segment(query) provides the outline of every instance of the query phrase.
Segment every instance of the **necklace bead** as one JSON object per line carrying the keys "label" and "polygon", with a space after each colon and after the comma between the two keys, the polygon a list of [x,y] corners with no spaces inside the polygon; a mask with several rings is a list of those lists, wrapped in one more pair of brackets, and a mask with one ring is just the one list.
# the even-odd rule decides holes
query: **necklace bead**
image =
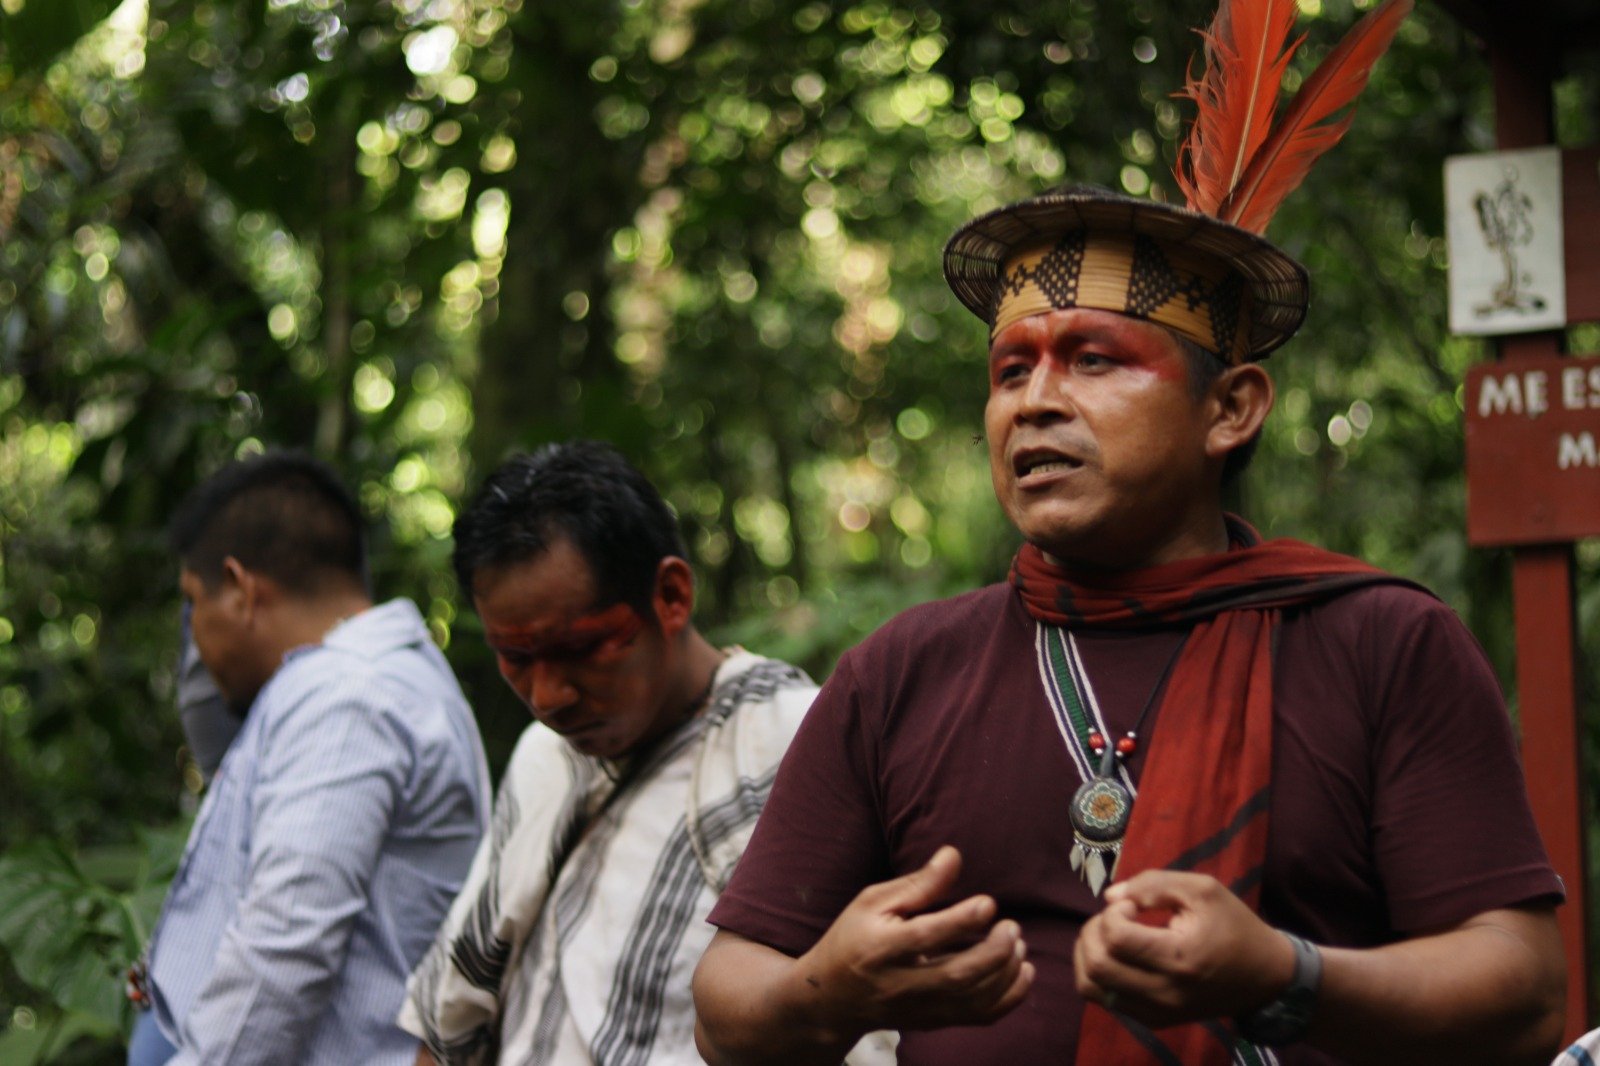
{"label": "necklace bead", "polygon": [[1124,756],[1128,756],[1134,753],[1137,748],[1137,741],[1135,736],[1131,734],[1118,740],[1116,744],[1116,749],[1118,753]]}

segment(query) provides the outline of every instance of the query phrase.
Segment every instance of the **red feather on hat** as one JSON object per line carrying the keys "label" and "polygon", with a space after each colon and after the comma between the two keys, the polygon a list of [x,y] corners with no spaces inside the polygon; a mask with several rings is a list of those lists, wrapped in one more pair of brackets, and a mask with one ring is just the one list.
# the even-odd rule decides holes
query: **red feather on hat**
{"label": "red feather on hat", "polygon": [[1175,175],[1190,208],[1258,233],[1263,231],[1283,199],[1300,184],[1317,158],[1341,139],[1354,115],[1329,119],[1354,101],[1366,85],[1372,67],[1389,46],[1402,21],[1413,10],[1413,0],[1387,0],[1358,23],[1303,84],[1276,130],[1271,127],[1283,73],[1303,37],[1289,41],[1296,14],[1296,0],[1223,0],[1209,31],[1204,31],[1206,70],[1200,79],[1190,75],[1180,95],[1194,100],[1199,111],[1181,148]]}

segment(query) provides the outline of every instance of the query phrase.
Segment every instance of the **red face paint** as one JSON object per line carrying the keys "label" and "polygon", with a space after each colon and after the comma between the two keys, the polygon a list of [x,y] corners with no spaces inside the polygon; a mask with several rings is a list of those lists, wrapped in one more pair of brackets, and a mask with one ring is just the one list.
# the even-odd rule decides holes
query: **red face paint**
{"label": "red face paint", "polygon": [[643,619],[632,606],[618,603],[608,608],[581,615],[554,629],[542,624],[495,627],[487,630],[486,639],[491,648],[501,655],[511,654],[532,658],[547,657],[564,659],[603,658],[621,651],[634,641],[645,625]]}
{"label": "red face paint", "polygon": [[510,688],[539,721],[584,754],[613,759],[631,751],[682,720],[672,697],[681,660],[656,615],[653,599],[637,606],[616,602],[602,594],[584,556],[564,537],[532,559],[498,568],[474,582],[473,601],[501,673]]}

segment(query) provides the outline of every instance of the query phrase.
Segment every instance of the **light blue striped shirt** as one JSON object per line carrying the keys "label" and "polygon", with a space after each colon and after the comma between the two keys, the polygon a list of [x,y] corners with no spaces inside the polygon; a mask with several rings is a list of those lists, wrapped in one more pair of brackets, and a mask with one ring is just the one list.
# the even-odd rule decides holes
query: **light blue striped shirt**
{"label": "light blue striped shirt", "polygon": [[330,630],[321,644],[292,651],[259,695],[209,789],[151,941],[150,969],[157,1022],[181,1049],[171,1065],[282,1063],[411,1065],[418,1042],[395,1025],[408,974],[424,954],[466,874],[487,820],[489,788],[484,753],[470,709],[415,606],[402,598],[368,610]]}

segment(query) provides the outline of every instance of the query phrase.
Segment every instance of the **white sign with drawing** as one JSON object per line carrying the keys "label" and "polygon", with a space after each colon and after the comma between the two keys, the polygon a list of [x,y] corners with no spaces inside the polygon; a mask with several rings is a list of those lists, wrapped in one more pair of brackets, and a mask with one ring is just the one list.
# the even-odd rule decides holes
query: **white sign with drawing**
{"label": "white sign with drawing", "polygon": [[1564,327],[1566,319],[1562,213],[1562,168],[1559,147],[1452,157],[1444,164],[1449,258],[1450,329],[1454,333],[1482,335],[1516,333]]}

